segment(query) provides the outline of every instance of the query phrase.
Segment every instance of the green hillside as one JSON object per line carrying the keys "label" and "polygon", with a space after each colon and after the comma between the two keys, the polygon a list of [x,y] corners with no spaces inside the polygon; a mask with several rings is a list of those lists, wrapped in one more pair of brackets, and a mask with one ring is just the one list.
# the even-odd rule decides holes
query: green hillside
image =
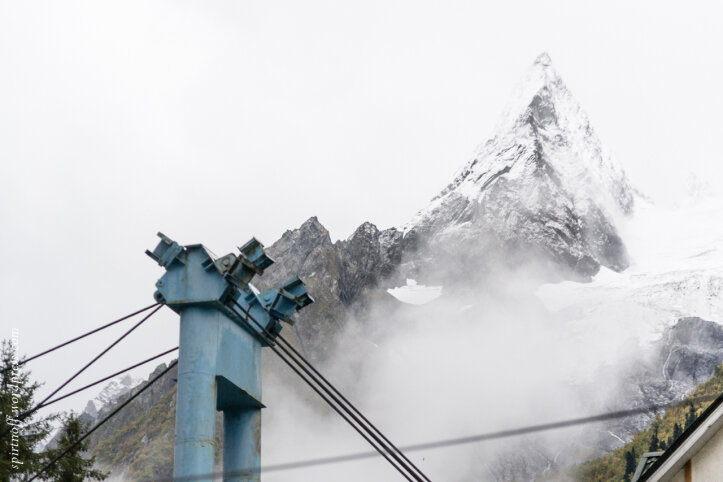
{"label": "green hillside", "polygon": [[[643,453],[651,451],[664,450],[678,437],[713,400],[717,396],[723,392],[723,365],[719,365],[710,379],[700,385],[682,401],[677,405],[667,409],[662,417],[657,415],[648,430],[636,434],[631,442],[607,455],[583,464],[575,469],[571,475],[576,480],[587,482],[612,482],[629,481],[640,457]],[[690,401],[700,398],[705,400],[696,402]]]}
{"label": "green hillside", "polygon": [[[94,447],[93,452],[99,465],[124,470],[126,478],[132,480],[153,480],[157,478],[172,478],[175,425],[175,400],[176,388],[175,386],[155,404],[132,422],[115,431],[110,437],[101,441]],[[220,465],[223,431],[221,414],[217,415],[216,438],[216,464]]]}
{"label": "green hillside", "polygon": [[[111,436],[99,442],[93,449],[97,462],[102,466],[123,470],[125,478],[132,480],[153,480],[157,478],[172,478],[175,426],[175,402],[176,386],[167,392],[150,408],[132,422],[113,432]],[[219,412],[216,418],[216,465],[220,465],[223,433],[222,418]]]}
{"label": "green hillside", "polygon": [[174,397],[176,391],[175,387],[165,395],[153,407],[131,423],[118,430],[110,437],[102,441],[95,447],[94,452],[100,464],[116,467],[127,464],[127,475],[134,479],[149,479],[172,476],[175,414],[174,406],[175,402]]}

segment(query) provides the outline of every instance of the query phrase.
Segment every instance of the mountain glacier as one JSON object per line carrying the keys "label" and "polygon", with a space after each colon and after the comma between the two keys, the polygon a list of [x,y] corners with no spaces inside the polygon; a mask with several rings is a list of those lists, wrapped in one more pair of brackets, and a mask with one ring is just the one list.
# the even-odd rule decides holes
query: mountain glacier
{"label": "mountain glacier", "polygon": [[644,344],[648,344],[661,337],[666,329],[681,318],[697,316],[719,322],[723,320],[723,226],[713,220],[723,219],[723,199],[710,195],[701,198],[696,191],[691,201],[674,206],[657,205],[645,200],[640,200],[634,217],[626,225],[626,240],[631,247],[632,265],[621,273],[604,270],[588,284],[566,282],[541,286],[536,293],[551,312],[568,321],[572,330],[596,330],[601,333],[623,332],[632,334]]}

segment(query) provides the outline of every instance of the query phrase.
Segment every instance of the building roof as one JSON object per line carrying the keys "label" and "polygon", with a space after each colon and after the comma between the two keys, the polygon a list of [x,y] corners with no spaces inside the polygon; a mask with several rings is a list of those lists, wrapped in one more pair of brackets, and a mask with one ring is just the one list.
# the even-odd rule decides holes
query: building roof
{"label": "building roof", "polygon": [[647,452],[643,454],[638,464],[634,474],[630,482],[638,482],[643,474],[652,466],[659,457],[663,455],[664,451],[657,451],[655,452]]}
{"label": "building roof", "polygon": [[686,462],[692,458],[708,441],[714,435],[723,427],[723,394],[720,394],[697,418],[653,463],[648,465],[647,469],[643,467],[644,471],[637,480],[641,482],[654,481],[668,481],[683,468]]}

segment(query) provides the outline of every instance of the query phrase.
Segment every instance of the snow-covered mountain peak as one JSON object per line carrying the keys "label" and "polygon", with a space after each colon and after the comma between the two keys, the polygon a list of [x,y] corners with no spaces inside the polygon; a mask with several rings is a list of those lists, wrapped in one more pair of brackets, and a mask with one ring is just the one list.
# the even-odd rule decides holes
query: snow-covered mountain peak
{"label": "snow-covered mountain peak", "polygon": [[478,148],[473,159],[458,171],[453,181],[435,199],[443,197],[453,190],[472,198],[479,199],[492,180],[503,174],[505,178],[522,177],[535,178],[545,164],[550,174],[571,194],[574,202],[585,208],[592,200],[611,215],[621,211],[628,214],[632,209],[633,201],[632,190],[623,171],[604,149],[585,112],[571,93],[554,67],[548,54],[543,52],[534,62],[516,88],[492,137]]}
{"label": "snow-covered mountain peak", "polygon": [[542,52],[535,60],[534,64],[539,64],[545,66],[550,66],[551,64],[551,60],[550,55],[546,52]]}
{"label": "snow-covered mountain peak", "polygon": [[502,245],[513,245],[528,251],[544,250],[554,259],[586,277],[597,272],[600,263],[618,271],[628,266],[627,253],[616,229],[616,218],[633,210],[633,191],[623,171],[603,148],[586,114],[552,65],[549,55],[541,54],[533,63],[516,89],[492,137],[478,149],[473,159],[458,171],[452,182],[404,227],[405,234],[414,231],[442,239],[465,237],[471,244],[475,238],[495,236]]}
{"label": "snow-covered mountain peak", "polygon": [[532,64],[516,88],[500,121],[493,138],[478,151],[476,158],[489,152],[490,145],[508,144],[516,139],[527,140],[532,143],[535,150],[544,154],[547,161],[573,196],[576,203],[588,204],[592,199],[611,214],[621,211],[627,214],[632,210],[633,200],[632,190],[623,171],[610,154],[605,151],[586,113],[574,97],[553,65],[548,53],[542,53]]}
{"label": "snow-covered mountain peak", "polygon": [[535,60],[513,90],[502,116],[498,122],[497,132],[507,129],[521,120],[525,120],[528,107],[538,98],[552,99],[561,97],[567,92],[567,88],[561,77],[553,65],[549,54],[543,51]]}

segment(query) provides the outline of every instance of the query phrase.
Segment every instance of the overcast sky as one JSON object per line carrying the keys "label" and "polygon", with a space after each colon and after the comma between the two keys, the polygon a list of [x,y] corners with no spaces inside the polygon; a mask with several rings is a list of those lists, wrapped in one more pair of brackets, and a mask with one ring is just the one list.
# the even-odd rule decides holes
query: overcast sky
{"label": "overcast sky", "polygon": [[[185,244],[202,242],[221,255],[255,235],[266,245],[315,214],[336,239],[344,238],[367,219],[383,228],[404,223],[444,186],[489,135],[515,83],[538,54],[546,50],[607,146],[641,189],[656,194],[670,192],[690,170],[717,187],[723,174],[719,148],[723,133],[723,59],[720,9],[708,3],[541,1],[478,2],[374,1],[228,1],[224,2],[144,1],[0,1],[0,244],[4,261],[0,276],[0,336],[7,339],[13,326],[21,329],[21,351],[32,353],[151,302],[154,282],[163,273],[142,251],[155,245],[158,230]],[[177,344],[177,320],[169,311],[112,353],[82,380],[87,381]],[[115,331],[32,364],[34,375],[55,386],[120,333]]]}

